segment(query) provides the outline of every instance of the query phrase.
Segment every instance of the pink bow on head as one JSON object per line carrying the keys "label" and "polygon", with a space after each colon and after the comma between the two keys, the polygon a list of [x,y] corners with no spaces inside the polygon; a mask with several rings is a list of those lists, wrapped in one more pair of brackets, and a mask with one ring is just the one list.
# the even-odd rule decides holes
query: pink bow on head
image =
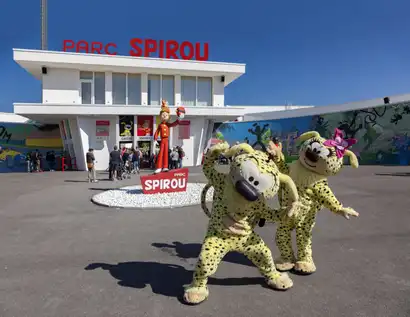
{"label": "pink bow on head", "polygon": [[336,154],[338,158],[342,158],[344,155],[346,150],[353,145],[357,143],[357,139],[343,139],[343,132],[340,130],[336,128],[335,133],[333,139],[326,140],[324,143],[325,146],[330,146],[335,147],[336,151]]}

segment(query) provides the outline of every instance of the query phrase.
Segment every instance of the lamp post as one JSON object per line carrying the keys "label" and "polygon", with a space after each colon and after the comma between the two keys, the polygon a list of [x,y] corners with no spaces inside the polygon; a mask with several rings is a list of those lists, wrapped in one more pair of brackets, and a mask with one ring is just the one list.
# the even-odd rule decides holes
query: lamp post
{"label": "lamp post", "polygon": [[43,50],[47,50],[47,0],[40,0],[41,2],[41,49]]}

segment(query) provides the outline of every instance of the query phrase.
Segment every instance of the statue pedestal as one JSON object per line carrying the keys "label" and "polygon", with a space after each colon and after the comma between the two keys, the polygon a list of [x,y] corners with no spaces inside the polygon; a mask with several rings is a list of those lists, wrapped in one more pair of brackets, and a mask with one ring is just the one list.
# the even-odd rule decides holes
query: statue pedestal
{"label": "statue pedestal", "polygon": [[144,194],[173,193],[171,192],[182,192],[186,191],[188,180],[188,175],[189,171],[188,168],[184,168],[180,169],[176,169],[161,173],[152,175],[145,175],[140,177],[143,191]]}

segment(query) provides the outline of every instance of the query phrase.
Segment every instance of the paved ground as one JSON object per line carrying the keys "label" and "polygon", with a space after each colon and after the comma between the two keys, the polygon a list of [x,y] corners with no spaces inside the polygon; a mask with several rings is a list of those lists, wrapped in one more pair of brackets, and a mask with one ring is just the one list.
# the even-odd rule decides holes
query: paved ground
{"label": "paved ground", "polygon": [[[239,255],[228,256],[210,283],[210,299],[197,307],[185,306],[178,301],[183,284],[189,284],[207,222],[199,207],[142,211],[109,209],[92,205],[89,200],[94,193],[121,184],[102,181],[98,185],[82,182],[86,174],[78,172],[31,174],[0,174],[0,317],[55,317],[164,316],[170,317],[201,316],[247,317],[252,316],[351,316],[388,317],[410,316],[410,172],[410,168],[374,167],[363,167],[356,171],[346,168],[343,175],[330,181],[341,201],[361,212],[360,218],[347,221],[324,210],[320,215],[314,234],[314,251],[318,272],[310,277],[294,276],[295,287],[287,292],[276,292],[262,286],[263,282],[255,268]],[[273,239],[275,226],[271,225],[259,230],[277,255]],[[192,178],[202,178],[198,171]],[[125,180],[124,185],[133,183]]]}

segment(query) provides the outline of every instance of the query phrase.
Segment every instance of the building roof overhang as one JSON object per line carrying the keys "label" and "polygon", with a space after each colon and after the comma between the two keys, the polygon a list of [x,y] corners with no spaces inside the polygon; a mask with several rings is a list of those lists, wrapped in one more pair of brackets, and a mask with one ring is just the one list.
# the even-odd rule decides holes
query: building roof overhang
{"label": "building roof overhang", "polygon": [[172,75],[195,76],[213,77],[218,76],[225,77],[224,85],[226,86],[244,74],[246,66],[245,64],[218,62],[187,60],[152,58],[112,55],[92,54],[68,52],[19,49],[13,49],[13,55],[14,61],[38,79],[42,78],[42,67],[65,69],[75,69],[87,71],[103,71],[133,73],[166,74]]}

